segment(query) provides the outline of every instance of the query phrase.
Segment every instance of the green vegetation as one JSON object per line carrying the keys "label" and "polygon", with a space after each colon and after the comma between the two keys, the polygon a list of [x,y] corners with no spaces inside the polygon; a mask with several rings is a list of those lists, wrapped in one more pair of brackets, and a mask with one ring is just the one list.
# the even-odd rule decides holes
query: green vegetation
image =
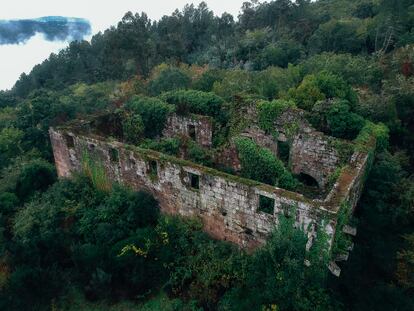
{"label": "green vegetation", "polygon": [[183,115],[191,113],[210,116],[215,117],[219,117],[222,113],[221,109],[224,102],[223,99],[213,93],[208,93],[200,91],[190,90],[179,90],[181,91],[176,91],[165,93],[160,97],[168,103],[176,106],[176,112]]}
{"label": "green vegetation", "polygon": [[144,128],[145,137],[150,138],[154,137],[159,136],[164,128],[167,117],[170,113],[174,111],[174,107],[162,101],[155,98],[149,98],[137,96],[125,104],[125,108],[135,114],[138,114],[141,118]]}
{"label": "green vegetation", "polygon": [[[265,2],[251,1],[244,3],[237,21],[227,13],[217,17],[203,2],[198,6],[189,5],[155,22],[145,14],[127,13],[116,26],[94,36],[90,42],[77,41],[21,76],[11,91],[0,91],[0,310],[20,310],[267,310],[413,310],[414,150],[414,16],[412,0],[341,0],[307,1],[274,0]],[[330,144],[339,151],[343,165],[353,150],[368,151],[367,147],[377,147],[370,155],[372,167],[355,214],[359,233],[353,240],[355,246],[347,262],[339,263],[342,270],[340,279],[327,276],[324,235],[320,229],[317,243],[305,253],[306,235],[293,227],[294,217],[280,220],[281,225],[264,247],[249,255],[226,243],[213,240],[200,231],[200,222],[159,216],[155,199],[144,193],[135,193],[108,182],[102,166],[86,156],[83,164],[86,177],[57,181],[48,132],[49,126],[57,126],[80,116],[118,109],[117,118],[123,118],[123,126],[114,130],[131,143],[172,155],[178,155],[183,147],[193,162],[210,165],[213,156],[193,142],[184,142],[180,139],[158,139],[171,112],[206,114],[214,119],[214,147],[224,148],[228,138],[234,138],[252,121],[249,109],[258,103],[259,126],[270,133],[274,120],[286,107],[304,108],[312,125],[326,134],[354,140],[354,146],[335,139]],[[267,151],[244,139],[238,139],[238,150],[242,158],[243,176],[293,190],[297,182],[279,160]],[[347,248],[348,238],[337,236],[334,251],[340,253]],[[348,220],[349,209],[341,208],[340,226]],[[110,130],[112,120],[104,119],[99,128]],[[250,185],[258,185],[257,181],[227,176]],[[293,123],[285,130],[294,134],[298,125]],[[331,184],[336,180],[339,169],[330,178]],[[303,264],[306,258],[312,263],[309,267]]]}
{"label": "green vegetation", "polygon": [[272,133],[274,130],[274,123],[281,114],[289,108],[295,108],[295,103],[291,101],[279,100],[274,101],[270,102],[263,101],[258,103],[257,107],[258,109],[258,121],[259,125],[262,129],[268,133]]}
{"label": "green vegetation", "polygon": [[137,144],[144,138],[144,134],[145,128],[142,118],[139,114],[134,114],[132,115],[128,115],[123,121],[123,137],[125,141],[126,142],[132,144]]}
{"label": "green vegetation", "polygon": [[282,161],[278,159],[272,154],[270,150],[261,147],[257,145],[251,140],[247,138],[236,138],[235,143],[238,151],[242,169],[242,175],[243,177],[259,181],[270,185],[274,185],[289,190],[294,190],[297,185],[297,181],[293,177],[290,172],[286,169]]}

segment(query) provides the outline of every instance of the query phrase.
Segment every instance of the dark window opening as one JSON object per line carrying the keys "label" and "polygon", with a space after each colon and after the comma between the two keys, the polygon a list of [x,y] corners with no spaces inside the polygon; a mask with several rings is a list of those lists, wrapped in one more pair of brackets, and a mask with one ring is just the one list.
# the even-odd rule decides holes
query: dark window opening
{"label": "dark window opening", "polygon": [[273,215],[274,213],[275,200],[272,198],[264,197],[266,196],[259,195],[259,211],[262,212]]}
{"label": "dark window opening", "polygon": [[130,158],[129,161],[129,166],[131,167],[135,167],[136,163],[135,160]]}
{"label": "dark window opening", "polygon": [[110,160],[113,162],[118,162],[119,160],[119,153],[117,149],[111,148],[109,151]]}
{"label": "dark window opening", "polygon": [[305,185],[306,186],[313,188],[318,188],[319,186],[318,182],[311,176],[307,174],[303,173],[300,173],[298,177],[299,181]]}
{"label": "dark window opening", "polygon": [[286,165],[289,161],[290,149],[290,146],[288,142],[286,142],[278,141],[278,155],[279,159],[283,161]]}
{"label": "dark window opening", "polygon": [[188,134],[191,139],[195,141],[196,139],[196,130],[194,125],[188,125]]}
{"label": "dark window opening", "polygon": [[245,231],[245,234],[249,235],[253,235],[253,230],[249,228],[245,228],[244,233]]}
{"label": "dark window opening", "polygon": [[65,135],[65,140],[68,148],[74,148],[75,144],[74,139],[74,137],[70,135]]}
{"label": "dark window opening", "polygon": [[190,186],[194,189],[199,189],[200,187],[200,176],[195,174],[189,173],[190,182]]}
{"label": "dark window opening", "polygon": [[149,163],[149,174],[153,176],[157,176],[158,174],[158,172],[157,161],[153,160],[152,159]]}

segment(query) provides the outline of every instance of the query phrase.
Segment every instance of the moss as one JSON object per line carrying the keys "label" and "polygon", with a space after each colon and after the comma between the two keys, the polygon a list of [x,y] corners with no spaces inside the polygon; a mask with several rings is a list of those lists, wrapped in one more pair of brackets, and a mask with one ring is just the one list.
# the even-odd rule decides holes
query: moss
{"label": "moss", "polygon": [[262,129],[267,133],[273,133],[274,129],[274,124],[278,117],[285,111],[290,108],[294,108],[295,106],[294,102],[290,101],[282,100],[275,100],[270,102],[268,101],[262,101],[258,102],[257,106],[258,114],[258,122],[261,129]]}
{"label": "moss", "polygon": [[343,231],[344,226],[348,224],[351,220],[352,210],[350,204],[344,201],[341,204],[340,209],[337,215],[337,223],[335,235],[332,247],[332,254],[335,256],[344,253],[346,253],[348,249],[351,244],[351,238],[346,234]]}
{"label": "moss", "polygon": [[354,141],[355,145],[355,151],[369,152],[373,150],[376,151],[380,151],[386,149],[388,145],[389,135],[389,129],[385,125],[381,123],[377,124],[367,121],[365,125],[362,129],[357,137]]}
{"label": "moss", "polygon": [[330,147],[331,147],[337,151],[339,158],[340,165],[344,165],[349,162],[350,159],[355,149],[355,145],[351,142],[334,138],[329,138],[328,142]]}

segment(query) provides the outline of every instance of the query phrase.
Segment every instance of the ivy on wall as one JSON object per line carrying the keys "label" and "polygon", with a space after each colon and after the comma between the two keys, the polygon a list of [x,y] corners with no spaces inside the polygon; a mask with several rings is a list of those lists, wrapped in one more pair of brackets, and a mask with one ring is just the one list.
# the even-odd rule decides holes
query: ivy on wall
{"label": "ivy on wall", "polygon": [[236,138],[235,141],[241,164],[242,169],[241,173],[243,177],[259,181],[268,184],[277,186],[289,190],[294,190],[298,183],[297,181],[285,167],[282,161],[275,157],[270,150],[261,147],[257,145],[251,140],[247,138]]}
{"label": "ivy on wall", "polygon": [[275,100],[270,102],[268,101],[262,101],[257,104],[258,112],[258,120],[260,128],[267,132],[273,134],[274,128],[274,123],[277,118],[285,111],[289,108],[293,108],[296,107],[294,102],[285,100]]}

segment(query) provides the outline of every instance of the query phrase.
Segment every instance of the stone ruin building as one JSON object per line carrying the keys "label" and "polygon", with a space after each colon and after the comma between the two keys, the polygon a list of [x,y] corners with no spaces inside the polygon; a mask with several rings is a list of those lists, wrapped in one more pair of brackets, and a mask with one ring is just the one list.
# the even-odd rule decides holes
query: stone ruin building
{"label": "stone ruin building", "polygon": [[[344,160],[335,147],[335,139],[315,130],[303,116],[303,111],[295,108],[286,110],[275,122],[278,137],[267,134],[253,122],[240,131],[239,136],[251,138],[258,145],[268,148],[274,155],[279,155],[279,149],[287,145],[290,170],[297,175],[302,175],[314,181],[324,195],[313,199],[305,195],[247,179],[209,167],[202,166],[180,158],[126,144],[113,137],[105,124],[109,119],[104,115],[91,120],[79,120],[61,127],[49,129],[57,171],[60,177],[69,177],[75,172],[83,170],[83,158],[86,152],[102,165],[109,179],[126,185],[135,190],[145,190],[151,192],[159,202],[160,208],[163,213],[201,218],[205,231],[215,238],[230,241],[248,249],[252,249],[263,243],[271,231],[278,223],[280,215],[287,217],[294,217],[297,226],[302,226],[307,233],[309,248],[318,230],[325,230],[331,246],[338,231],[354,235],[356,230],[346,225],[338,226],[338,213],[345,203],[353,211],[361,194],[365,176],[369,167],[369,151],[356,151]],[[210,117],[197,115],[180,116],[173,113],[168,118],[163,133],[163,137],[172,137],[178,134],[187,136],[206,148],[211,148],[213,136],[213,125]],[[236,175],[241,168],[233,142],[229,142],[217,156],[217,161],[233,169]],[[348,257],[346,253],[332,260],[329,269],[338,276],[341,270],[334,262]],[[340,173],[333,185],[329,185],[329,178],[339,168]],[[262,210],[264,204],[271,207],[271,212]],[[346,165],[340,166],[341,161],[346,161]],[[254,112],[249,114],[254,121]]]}

